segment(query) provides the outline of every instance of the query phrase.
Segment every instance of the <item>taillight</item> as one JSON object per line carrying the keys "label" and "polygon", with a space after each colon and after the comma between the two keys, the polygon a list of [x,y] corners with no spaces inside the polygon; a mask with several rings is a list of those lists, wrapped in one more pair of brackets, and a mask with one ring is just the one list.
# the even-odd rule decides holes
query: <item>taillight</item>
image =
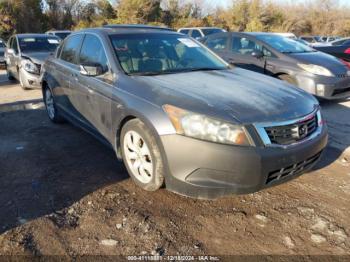
{"label": "taillight", "polygon": [[348,48],[343,52],[346,54],[350,54],[350,48]]}

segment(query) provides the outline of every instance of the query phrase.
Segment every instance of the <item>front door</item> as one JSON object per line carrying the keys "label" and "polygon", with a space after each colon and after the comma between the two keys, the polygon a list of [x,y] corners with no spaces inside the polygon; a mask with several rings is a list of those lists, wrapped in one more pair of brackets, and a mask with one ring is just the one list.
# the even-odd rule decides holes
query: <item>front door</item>
{"label": "front door", "polygon": [[230,53],[229,57],[227,58],[228,62],[242,68],[261,73],[265,73],[265,57],[258,58],[251,55],[256,51],[263,52],[263,46],[255,41],[249,38],[242,36],[233,36],[232,41]]}
{"label": "front door", "polygon": [[102,70],[101,74],[97,76],[88,76],[81,74],[78,75],[76,85],[75,100],[80,101],[82,115],[88,120],[90,125],[101,135],[106,139],[110,141],[112,134],[112,120],[111,111],[113,86],[112,83],[113,78],[110,67],[103,44],[99,38],[95,35],[90,34],[86,34],[81,49],[79,57],[79,65],[83,66],[86,65],[92,65],[99,66]]}

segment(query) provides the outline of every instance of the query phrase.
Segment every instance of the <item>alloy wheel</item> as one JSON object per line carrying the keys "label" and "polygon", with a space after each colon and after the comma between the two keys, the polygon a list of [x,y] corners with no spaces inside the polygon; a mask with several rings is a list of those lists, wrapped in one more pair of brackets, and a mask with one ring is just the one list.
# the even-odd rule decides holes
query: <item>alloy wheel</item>
{"label": "alloy wheel", "polygon": [[140,134],[134,131],[128,131],[124,136],[124,151],[126,163],[136,179],[143,183],[148,183],[152,180],[153,174],[153,166],[152,157],[148,146],[145,141]]}
{"label": "alloy wheel", "polygon": [[55,115],[55,110],[53,97],[51,92],[50,89],[47,88],[45,91],[45,103],[48,115],[51,118],[49,119],[54,119]]}

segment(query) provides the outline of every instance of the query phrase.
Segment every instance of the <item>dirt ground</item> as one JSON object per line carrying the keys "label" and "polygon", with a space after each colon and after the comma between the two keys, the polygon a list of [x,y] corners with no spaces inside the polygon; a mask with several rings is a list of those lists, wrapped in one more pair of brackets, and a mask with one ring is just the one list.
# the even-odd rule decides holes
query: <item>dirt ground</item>
{"label": "dirt ground", "polygon": [[[313,171],[289,183],[253,194],[240,196],[231,196],[212,201],[196,200],[180,196],[163,189],[153,193],[143,191],[135,186],[129,178],[123,165],[116,160],[114,153],[85,132],[69,124],[55,125],[49,121],[43,109],[40,90],[24,91],[15,83],[7,82],[4,72],[0,71],[0,249],[0,255],[64,255],[72,257],[83,255],[292,255],[337,255],[337,257],[323,256],[328,262],[337,258],[350,259],[350,153],[350,101],[339,103],[323,103],[323,112],[330,129],[330,143],[321,162]],[[303,257],[304,262],[315,257]]]}

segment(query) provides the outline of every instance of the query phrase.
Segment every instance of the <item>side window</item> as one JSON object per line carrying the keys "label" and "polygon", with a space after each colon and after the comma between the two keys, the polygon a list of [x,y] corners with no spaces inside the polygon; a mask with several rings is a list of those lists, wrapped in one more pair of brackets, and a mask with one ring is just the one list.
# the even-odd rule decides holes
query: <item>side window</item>
{"label": "side window", "polygon": [[186,34],[188,35],[189,34],[189,30],[187,29],[183,29],[179,31],[181,32],[179,33]]}
{"label": "side window", "polygon": [[200,34],[199,30],[195,29],[193,31],[192,29],[191,36],[191,37],[195,38],[202,37],[201,32]]}
{"label": "side window", "polygon": [[243,37],[233,37],[232,51],[243,55],[249,55],[254,51],[256,50],[263,51],[263,50],[262,46],[251,40],[247,38]]}
{"label": "side window", "polygon": [[83,35],[81,34],[77,34],[79,35],[74,35],[66,39],[66,41],[64,42],[60,57],[60,59],[61,59],[68,62],[73,64],[77,64],[76,58],[78,51],[79,53],[79,49],[82,39]]}
{"label": "side window", "polygon": [[263,47],[262,51],[264,55],[264,56],[269,57],[275,57],[275,55],[273,55],[273,53],[265,47]]}
{"label": "side window", "polygon": [[224,37],[214,38],[210,38],[206,43],[207,46],[211,49],[219,51],[222,50],[226,49],[227,45],[227,41],[228,39],[225,35]]}
{"label": "side window", "polygon": [[102,66],[103,72],[107,72],[108,70],[108,61],[102,44],[99,38],[93,35],[91,35],[87,34],[84,40],[81,50],[79,58],[79,63],[82,64],[90,65],[94,65],[98,64],[98,65]]}

